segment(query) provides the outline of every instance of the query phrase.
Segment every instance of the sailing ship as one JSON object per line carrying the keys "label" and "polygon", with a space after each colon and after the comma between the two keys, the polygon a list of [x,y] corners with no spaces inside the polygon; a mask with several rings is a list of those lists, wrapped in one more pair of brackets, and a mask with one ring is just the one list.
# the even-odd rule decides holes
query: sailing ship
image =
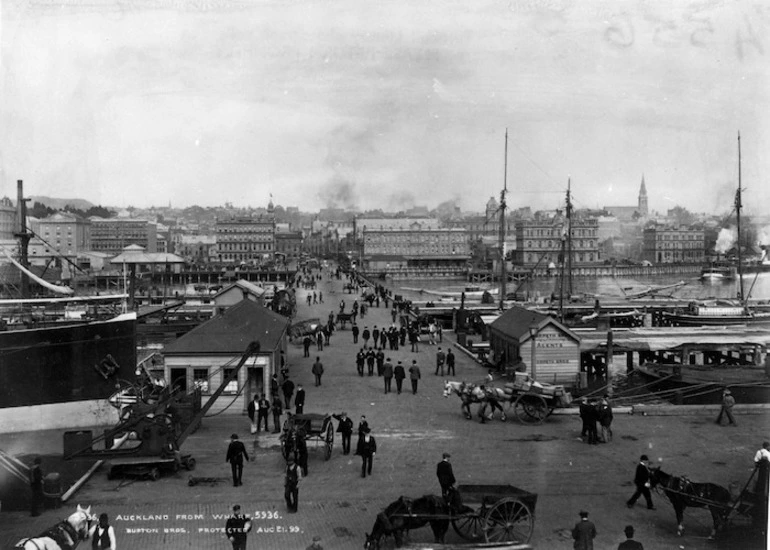
{"label": "sailing ship", "polygon": [[[0,427],[7,432],[43,429],[83,427],[115,422],[117,411],[107,402],[120,380],[133,380],[136,363],[136,314],[124,312],[125,295],[76,297],[69,287],[52,284],[32,272],[27,261],[27,246],[33,234],[26,228],[26,210],[21,180],[18,184],[18,224],[19,256],[8,261],[19,270],[19,298],[0,299]],[[66,297],[30,297],[31,282],[39,289]],[[5,288],[14,287],[6,280]]]}
{"label": "sailing ship", "polygon": [[737,233],[737,274],[739,291],[736,300],[730,301],[690,302],[685,310],[662,313],[666,324],[673,326],[700,326],[707,325],[714,326],[747,324],[751,325],[762,324],[770,325],[770,312],[754,310],[748,307],[748,297],[744,294],[743,275],[743,265],[741,249],[741,214],[742,202],[741,159],[741,146],[739,133],[738,138],[738,184],[735,196],[735,202]]}

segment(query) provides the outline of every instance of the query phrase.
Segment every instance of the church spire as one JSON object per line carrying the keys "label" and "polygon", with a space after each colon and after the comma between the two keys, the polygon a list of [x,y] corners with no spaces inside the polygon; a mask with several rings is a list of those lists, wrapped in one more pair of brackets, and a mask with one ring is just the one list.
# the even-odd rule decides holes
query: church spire
{"label": "church spire", "polygon": [[644,176],[644,173],[642,176],[641,183],[638,200],[638,208],[639,214],[643,216],[647,216],[649,212],[648,207],[648,199]]}

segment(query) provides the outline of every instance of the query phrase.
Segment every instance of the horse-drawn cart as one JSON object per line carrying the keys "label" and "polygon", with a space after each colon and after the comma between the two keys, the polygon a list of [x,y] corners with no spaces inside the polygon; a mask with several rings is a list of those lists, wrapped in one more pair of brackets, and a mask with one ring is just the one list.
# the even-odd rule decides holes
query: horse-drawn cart
{"label": "horse-drawn cart", "polygon": [[336,318],[336,322],[339,326],[340,329],[345,329],[348,322],[354,322],[355,318],[355,314],[351,312],[348,313],[342,312],[337,314]]}
{"label": "horse-drawn cart", "polygon": [[314,413],[290,415],[284,423],[283,429],[280,438],[282,452],[284,459],[288,459],[296,447],[296,439],[300,437],[307,441],[316,441],[316,447],[320,445],[324,446],[324,460],[330,460],[334,443],[334,428],[331,415]]}
{"label": "horse-drawn cart", "polygon": [[526,544],[531,538],[534,528],[534,517],[537,495],[511,485],[485,484],[461,484],[444,498],[434,495],[427,495],[416,499],[401,497],[387,507],[378,515],[371,532],[367,534],[366,549],[379,549],[381,538],[386,535],[394,535],[397,547],[401,544],[404,532],[430,524],[437,542],[443,542],[450,522],[459,536],[475,546],[493,546],[505,543]]}
{"label": "horse-drawn cart", "polygon": [[457,488],[461,498],[464,513],[451,517],[453,529],[464,539],[475,542],[486,540],[486,542],[505,542],[514,541],[520,543],[529,542],[534,529],[534,517],[537,495],[511,485],[475,485],[461,484]]}
{"label": "horse-drawn cart", "polygon": [[564,386],[538,382],[532,379],[528,374],[517,372],[513,381],[505,384],[504,390],[509,407],[520,421],[526,423],[542,423],[555,409],[569,406],[572,400],[571,394],[565,390]]}

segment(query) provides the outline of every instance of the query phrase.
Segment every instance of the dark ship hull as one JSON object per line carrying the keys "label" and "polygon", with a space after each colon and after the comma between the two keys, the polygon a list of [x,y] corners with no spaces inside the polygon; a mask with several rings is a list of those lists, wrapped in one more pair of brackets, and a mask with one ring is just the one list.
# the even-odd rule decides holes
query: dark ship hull
{"label": "dark ship hull", "polygon": [[136,314],[125,314],[106,321],[64,322],[43,327],[0,331],[0,424],[5,432],[66,427],[94,426],[105,423],[113,423],[118,416],[106,399],[115,391],[119,380],[133,380],[136,366]]}

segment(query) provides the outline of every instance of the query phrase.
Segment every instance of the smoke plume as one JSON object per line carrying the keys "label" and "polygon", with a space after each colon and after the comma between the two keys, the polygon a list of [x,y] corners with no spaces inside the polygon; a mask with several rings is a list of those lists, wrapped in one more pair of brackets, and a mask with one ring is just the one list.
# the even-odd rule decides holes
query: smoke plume
{"label": "smoke plume", "polygon": [[715,246],[715,251],[720,254],[724,254],[733,247],[737,240],[737,230],[734,226],[729,228],[724,228],[720,230]]}

